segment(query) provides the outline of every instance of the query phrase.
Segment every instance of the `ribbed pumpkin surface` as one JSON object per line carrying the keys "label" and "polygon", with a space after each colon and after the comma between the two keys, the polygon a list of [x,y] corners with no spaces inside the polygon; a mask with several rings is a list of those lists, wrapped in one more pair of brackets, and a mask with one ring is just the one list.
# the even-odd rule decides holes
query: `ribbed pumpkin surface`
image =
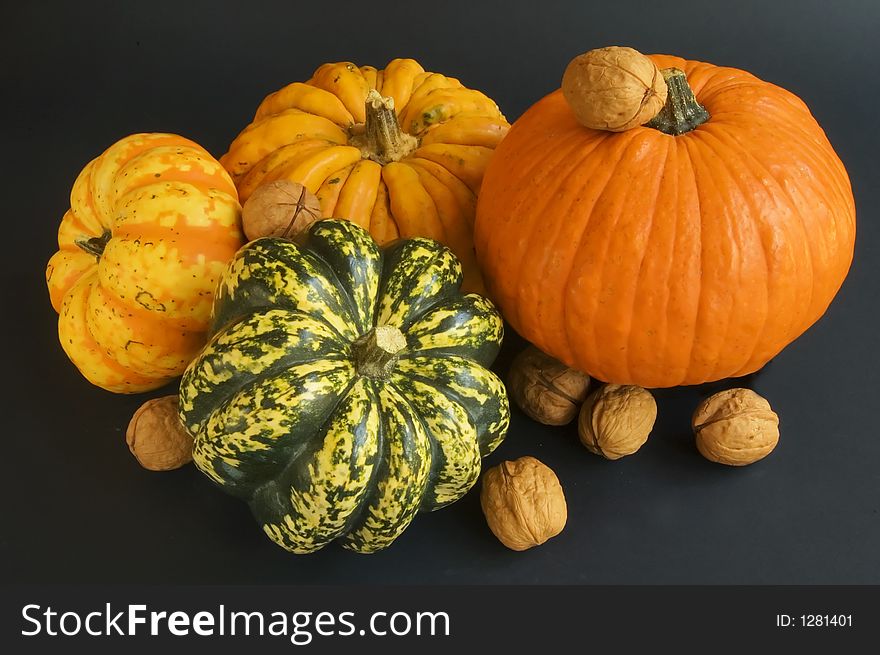
{"label": "ribbed pumpkin surface", "polygon": [[[260,183],[286,178],[303,184],[320,199],[323,216],[348,219],[369,230],[381,245],[398,237],[424,236],[443,242],[450,247],[463,264],[467,290],[479,291],[483,288],[473,254],[473,224],[476,198],[484,171],[494,149],[509,127],[494,101],[479,91],[464,87],[458,79],[426,71],[413,59],[394,59],[382,70],[346,62],[323,64],[308,81],[292,83],[264,98],[251,123],[238,135],[220,160],[233,176],[243,204]],[[393,100],[400,128],[415,139],[414,150],[401,159],[380,164],[370,158],[356,143],[365,123],[365,100],[372,89]]]}
{"label": "ribbed pumpkin surface", "polygon": [[852,259],[855,231],[855,208],[847,172],[805,104],[794,95],[743,71],[664,56],[653,57],[659,66],[683,69],[699,101],[712,117],[693,131],[674,137],[644,126],[616,134],[581,127],[558,90],[537,103],[518,120],[498,149],[485,175],[478,206],[474,245],[492,296],[511,325],[535,345],[569,365],[609,382],[659,387],[698,383],[755,372],[823,315],[846,276]]}
{"label": "ribbed pumpkin surface", "polygon": [[[461,266],[448,249],[428,239],[401,240],[381,250],[366,231],[347,221],[315,223],[306,248],[281,239],[259,239],[242,248],[223,275],[215,302],[215,334],[184,374],[180,390],[181,417],[195,438],[194,458],[199,468],[226,491],[247,500],[266,534],[280,546],[297,553],[313,551],[336,539],[357,552],[371,552],[388,546],[421,510],[433,510],[457,500],[474,484],[480,472],[480,458],[493,450],[506,433],[509,411],[503,383],[486,368],[494,359],[502,339],[502,320],[489,301],[475,294],[461,295]],[[382,370],[370,369],[370,336],[393,334],[401,338]]]}
{"label": "ribbed pumpkin surface", "polygon": [[220,275],[242,241],[237,193],[226,170],[198,144],[174,134],[135,134],[115,143],[83,169],[72,188],[70,208],[63,218],[58,235],[59,250],[51,259],[45,272],[52,305],[59,313],[59,339],[68,356],[90,382],[111,391],[131,393],[159,387],[180,374],[205,342],[214,288]]}

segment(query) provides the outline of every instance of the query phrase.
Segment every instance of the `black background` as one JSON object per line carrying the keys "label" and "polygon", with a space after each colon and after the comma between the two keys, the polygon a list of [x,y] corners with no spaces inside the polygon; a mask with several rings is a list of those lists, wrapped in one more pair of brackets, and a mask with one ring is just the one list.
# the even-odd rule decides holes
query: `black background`
{"label": "black background", "polygon": [[[2,285],[3,415],[0,452],[0,580],[11,582],[240,583],[594,583],[880,584],[880,456],[877,305],[878,207],[877,121],[880,6],[876,1],[598,2],[335,2],[207,2],[5,3],[0,28],[3,216]],[[744,68],[795,92],[807,102],[850,171],[859,217],[855,262],[843,289],[822,321],[747,383],[768,398],[781,417],[781,442],[770,458],[745,469],[730,469],[704,461],[694,448],[688,419],[701,397],[742,382],[658,391],[659,419],[650,441],[635,457],[607,463],[579,446],[574,426],[545,429],[515,411],[509,437],[486,464],[531,453],[555,469],[568,496],[569,518],[565,532],[539,549],[513,554],[498,543],[485,526],[475,491],[447,510],[420,517],[389,550],[372,556],[355,555],[333,545],[311,556],[291,556],[266,540],[241,502],[223,495],[192,467],[161,474],[141,470],[124,445],[124,428],[143,397],[116,396],[86,384],[56,342],[56,317],[49,304],[43,274],[74,178],[86,163],[123,135],[144,130],[183,133],[220,156],[266,94],[292,81],[307,79],[320,62],[346,60],[380,67],[396,56],[416,57],[428,70],[445,72],[493,97],[511,121],[558,83],[566,63],[576,53],[612,43]],[[496,367],[502,374],[522,342],[511,333]]]}

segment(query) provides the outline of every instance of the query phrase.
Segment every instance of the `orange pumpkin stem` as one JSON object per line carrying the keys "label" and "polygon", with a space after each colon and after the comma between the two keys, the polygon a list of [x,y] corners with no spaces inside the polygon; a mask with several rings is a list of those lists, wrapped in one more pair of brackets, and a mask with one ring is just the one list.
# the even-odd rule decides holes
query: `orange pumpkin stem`
{"label": "orange pumpkin stem", "polygon": [[676,68],[668,68],[661,71],[667,84],[667,99],[665,104],[658,114],[645,125],[670,135],[676,136],[689,132],[709,120],[711,114],[697,101],[693,92],[687,81],[684,71]]}
{"label": "orange pumpkin stem", "polygon": [[364,133],[362,139],[354,139],[358,144],[365,159],[370,159],[382,165],[397,161],[409,155],[418,145],[418,140],[413,136],[402,131],[394,107],[394,100],[390,97],[384,97],[374,89],[368,93],[365,104],[365,114]]}

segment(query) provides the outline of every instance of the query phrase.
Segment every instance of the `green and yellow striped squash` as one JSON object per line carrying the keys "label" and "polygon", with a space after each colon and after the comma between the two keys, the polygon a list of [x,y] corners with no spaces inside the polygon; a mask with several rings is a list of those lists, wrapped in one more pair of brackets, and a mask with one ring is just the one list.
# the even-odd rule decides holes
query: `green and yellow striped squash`
{"label": "green and yellow striped squash", "polygon": [[337,539],[348,549],[367,554],[389,546],[420,511],[432,511],[460,499],[478,479],[482,458],[502,441],[509,423],[509,405],[502,381],[487,369],[498,352],[503,334],[502,318],[490,302],[477,294],[461,294],[462,267],[449,249],[427,238],[400,240],[379,248],[367,231],[348,221],[326,220],[314,224],[304,247],[283,239],[262,238],[241,248],[220,280],[214,302],[214,333],[207,346],[185,371],[180,388],[181,419],[195,438],[194,459],[199,469],[228,492],[247,501],[263,530],[275,543],[294,553],[310,553]]}

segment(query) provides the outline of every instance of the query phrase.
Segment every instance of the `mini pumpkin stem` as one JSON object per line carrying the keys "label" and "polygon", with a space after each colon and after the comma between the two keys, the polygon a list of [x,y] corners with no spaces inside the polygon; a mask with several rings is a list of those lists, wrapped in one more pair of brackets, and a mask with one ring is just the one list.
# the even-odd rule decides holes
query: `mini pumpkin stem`
{"label": "mini pumpkin stem", "polygon": [[676,68],[668,68],[661,71],[666,82],[668,90],[666,103],[657,115],[645,125],[670,135],[677,136],[693,130],[710,118],[710,114],[696,99],[692,90],[687,81],[684,71]]}
{"label": "mini pumpkin stem", "polygon": [[377,90],[373,89],[367,95],[365,106],[365,114],[364,133],[359,143],[363,158],[368,158],[382,165],[402,159],[411,153],[418,145],[417,139],[401,130],[394,107],[394,101],[392,97],[383,97]]}
{"label": "mini pumpkin stem", "polygon": [[99,260],[107,244],[112,237],[111,230],[105,230],[101,236],[89,238],[90,239],[78,239],[74,241],[76,245],[86,252],[96,257]]}
{"label": "mini pumpkin stem", "polygon": [[379,326],[371,329],[352,343],[351,350],[358,374],[373,378],[383,379],[388,376],[397,360],[400,352],[406,347],[406,339],[398,328],[391,326]]}

